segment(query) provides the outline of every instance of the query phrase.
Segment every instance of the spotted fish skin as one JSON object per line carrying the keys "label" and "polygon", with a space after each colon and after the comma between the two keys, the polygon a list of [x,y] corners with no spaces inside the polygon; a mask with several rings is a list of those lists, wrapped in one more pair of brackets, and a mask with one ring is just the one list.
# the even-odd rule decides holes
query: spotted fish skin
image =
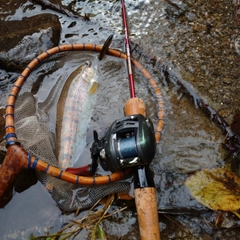
{"label": "spotted fish skin", "polygon": [[103,59],[108,50],[114,35],[110,35],[105,42],[100,53],[98,58],[96,58],[91,62],[87,61],[84,66],[79,68],[71,74],[64,87],[58,103],[57,120],[58,123],[56,136],[57,142],[58,161],[59,167],[63,170],[67,170],[65,168],[80,167],[75,165],[79,160],[86,143],[86,133],[89,120],[93,112],[93,108],[96,100],[96,94],[93,94],[97,87],[98,83],[96,79],[99,61]]}
{"label": "spotted fish skin", "polygon": [[69,167],[73,167],[76,162],[78,161],[86,143],[86,133],[88,124],[91,116],[93,112],[93,108],[95,103],[96,98],[95,94],[90,94],[90,90],[92,83],[97,84],[96,75],[97,70],[96,65],[91,62],[86,62],[85,65],[80,67],[70,76],[65,85],[61,97],[63,98],[63,102],[61,103],[64,107],[62,109],[62,115],[60,112],[60,125],[57,129],[58,134],[60,140],[58,142],[58,161],[59,167],[63,170]]}

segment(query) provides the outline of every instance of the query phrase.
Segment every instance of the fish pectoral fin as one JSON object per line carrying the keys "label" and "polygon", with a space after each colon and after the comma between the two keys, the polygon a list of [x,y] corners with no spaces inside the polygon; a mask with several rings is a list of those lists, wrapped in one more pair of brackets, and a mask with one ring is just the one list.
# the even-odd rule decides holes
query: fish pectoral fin
{"label": "fish pectoral fin", "polygon": [[101,61],[105,55],[108,50],[113,38],[113,34],[109,36],[105,42],[99,55],[98,59]]}
{"label": "fish pectoral fin", "polygon": [[94,92],[95,94],[96,89],[97,91],[98,86],[98,82],[94,80],[91,80],[88,92],[91,96]]}

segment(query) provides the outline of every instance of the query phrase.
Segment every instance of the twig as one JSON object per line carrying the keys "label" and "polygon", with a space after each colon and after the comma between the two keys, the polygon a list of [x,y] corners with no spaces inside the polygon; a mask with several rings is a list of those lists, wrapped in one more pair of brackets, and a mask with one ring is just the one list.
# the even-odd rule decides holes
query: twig
{"label": "twig", "polygon": [[50,9],[57,12],[65,15],[69,17],[80,18],[82,18],[84,20],[88,20],[90,19],[86,16],[83,16],[75,14],[64,8],[57,4],[51,3],[50,1],[44,0],[31,0],[34,2],[37,4],[38,4],[44,7],[45,8]]}
{"label": "twig", "polygon": [[174,220],[169,216],[165,214],[162,215],[169,220],[172,224],[173,227],[176,227],[173,225],[176,225],[180,230],[184,232],[188,235],[189,235],[189,231],[188,233],[183,226],[179,223],[178,222],[178,221],[174,219]]}
{"label": "twig", "polygon": [[123,211],[127,209],[127,206],[126,206],[122,208],[117,210],[112,213],[105,216],[103,217],[106,218],[111,217],[113,215],[119,212]]}
{"label": "twig", "polygon": [[[117,210],[112,213],[107,215],[108,212],[114,200],[114,196],[113,194],[108,197],[108,198],[103,208],[95,212],[93,210],[96,206],[101,200],[100,200],[93,206],[91,208],[81,219],[77,220],[68,220],[72,223],[70,223],[66,226],[56,233],[44,236],[40,236],[31,238],[32,239],[47,239],[50,237],[54,238],[59,239],[62,237],[61,239],[67,239],[75,235],[75,237],[79,234],[82,229],[92,229],[92,235],[95,235],[96,233],[97,228],[101,221],[106,218],[109,217],[118,212],[125,210],[127,207]],[[70,231],[65,232],[63,232],[67,230],[70,229]],[[75,226],[74,230],[72,228]]]}

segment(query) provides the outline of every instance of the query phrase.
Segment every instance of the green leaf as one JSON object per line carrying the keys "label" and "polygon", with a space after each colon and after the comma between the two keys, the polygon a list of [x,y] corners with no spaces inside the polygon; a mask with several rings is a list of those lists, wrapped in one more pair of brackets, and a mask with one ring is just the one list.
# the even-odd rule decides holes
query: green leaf
{"label": "green leaf", "polygon": [[97,224],[97,228],[98,238],[101,240],[106,240],[106,238],[107,240],[106,235],[104,231],[101,226],[101,224]]}

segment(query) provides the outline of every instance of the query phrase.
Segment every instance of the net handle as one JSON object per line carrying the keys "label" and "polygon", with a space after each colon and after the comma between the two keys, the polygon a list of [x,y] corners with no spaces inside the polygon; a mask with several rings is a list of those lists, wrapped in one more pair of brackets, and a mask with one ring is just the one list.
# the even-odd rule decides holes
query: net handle
{"label": "net handle", "polygon": [[[75,183],[83,185],[94,185],[105,184],[122,179],[124,177],[131,172],[131,169],[127,169],[122,172],[116,172],[105,176],[87,177],[75,175],[64,171],[58,168],[52,166],[46,163],[42,160],[32,156],[23,149],[18,141],[17,136],[15,132],[14,121],[14,107],[17,96],[20,91],[22,86],[27,79],[31,72],[38,66],[46,59],[55,54],[60,52],[73,51],[92,51],[99,52],[102,50],[102,46],[94,44],[66,44],[68,45],[63,45],[52,48],[42,53],[31,61],[19,76],[13,86],[8,96],[6,107],[5,122],[6,141],[6,145],[8,149],[7,155],[11,153],[12,148],[8,148],[8,147],[15,144],[17,148],[21,148],[23,155],[23,157],[20,157],[23,166],[27,168],[31,168],[39,170],[46,173],[50,175],[71,183]],[[131,58],[132,63],[145,77],[149,83],[153,91],[154,96],[156,101],[157,115],[157,125],[155,128],[155,132],[156,142],[159,142],[161,137],[161,133],[163,126],[164,113],[163,108],[164,106],[161,92],[157,85],[155,81],[144,67],[140,63],[135,60]],[[106,55],[108,55],[119,58],[127,59],[127,55],[120,51],[109,48]],[[0,183],[1,181],[1,176],[2,166],[0,169]]]}

